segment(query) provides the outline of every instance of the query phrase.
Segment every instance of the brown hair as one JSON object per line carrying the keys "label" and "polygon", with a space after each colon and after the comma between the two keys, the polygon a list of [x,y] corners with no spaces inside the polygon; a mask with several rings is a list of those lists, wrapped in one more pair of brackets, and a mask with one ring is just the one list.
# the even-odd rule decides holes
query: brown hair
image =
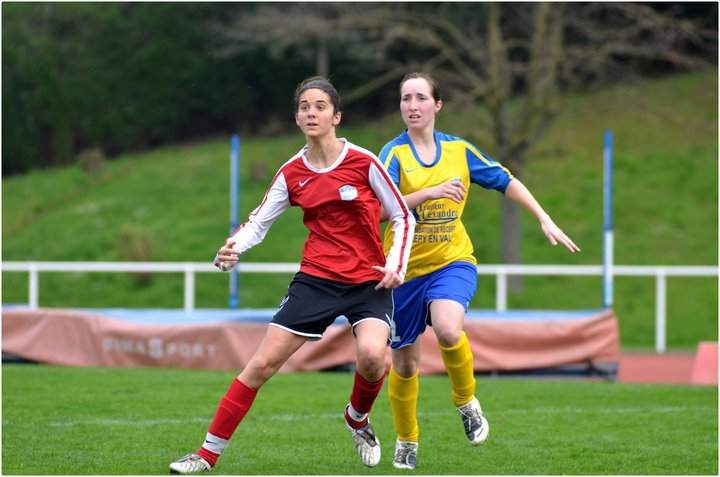
{"label": "brown hair", "polygon": [[402,87],[406,81],[419,78],[426,80],[430,87],[431,91],[431,95],[436,102],[442,99],[440,90],[438,82],[433,78],[430,74],[421,72],[412,72],[405,75],[401,81],[399,87],[401,93]]}
{"label": "brown hair", "polygon": [[299,106],[299,99],[303,92],[310,89],[319,89],[328,95],[336,113],[341,113],[342,107],[340,97],[337,91],[330,81],[326,78],[321,76],[313,76],[306,79],[299,83],[294,94],[294,108],[297,113]]}

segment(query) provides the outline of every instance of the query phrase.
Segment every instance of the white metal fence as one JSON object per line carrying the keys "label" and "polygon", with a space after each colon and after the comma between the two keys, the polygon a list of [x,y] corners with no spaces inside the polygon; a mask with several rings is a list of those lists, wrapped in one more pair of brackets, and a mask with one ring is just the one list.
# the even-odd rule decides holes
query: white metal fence
{"label": "white metal fence", "polygon": [[[7,261],[2,263],[2,272],[29,272],[28,287],[28,304],[31,309],[39,308],[39,272],[131,272],[184,273],[184,311],[191,312],[195,307],[195,273],[219,272],[212,264],[201,262],[29,262]],[[718,276],[718,267],[708,266],[630,266],[616,265],[611,267],[612,276],[630,276],[655,277],[656,287],[655,312],[655,347],[657,352],[662,353],[666,348],[666,277],[707,277]],[[507,311],[507,275],[534,275],[555,276],[559,275],[582,276],[600,276],[603,272],[603,266],[520,265],[477,265],[478,275],[496,275],[496,311]],[[239,273],[293,273],[298,271],[299,267],[298,263],[239,263]]]}

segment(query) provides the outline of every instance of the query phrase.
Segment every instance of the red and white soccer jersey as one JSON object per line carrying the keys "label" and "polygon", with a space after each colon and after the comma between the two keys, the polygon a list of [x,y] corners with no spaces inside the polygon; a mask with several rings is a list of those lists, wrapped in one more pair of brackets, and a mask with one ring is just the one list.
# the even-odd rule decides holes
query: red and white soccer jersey
{"label": "red and white soccer jersey", "polygon": [[[415,221],[399,191],[378,159],[373,153],[344,140],[345,145],[337,160],[327,168],[319,169],[310,164],[305,155],[306,147],[302,149],[278,170],[261,204],[249,215],[249,220],[230,237],[235,242],[234,249],[241,253],[262,241],[270,227],[280,214],[290,206],[300,206],[304,212],[303,222],[309,232],[304,247],[300,271],[313,276],[339,282],[353,284],[382,279],[382,274],[371,267],[377,264],[395,270],[404,278],[412,242]],[[380,205],[388,212],[394,237],[386,259],[380,237]]]}

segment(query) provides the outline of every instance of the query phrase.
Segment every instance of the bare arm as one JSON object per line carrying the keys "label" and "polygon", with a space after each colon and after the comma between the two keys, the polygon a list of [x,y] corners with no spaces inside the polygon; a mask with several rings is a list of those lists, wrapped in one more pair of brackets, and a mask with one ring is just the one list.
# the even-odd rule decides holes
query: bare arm
{"label": "bare arm", "polygon": [[[443,198],[448,198],[459,203],[463,200],[466,192],[465,186],[458,180],[452,180],[433,187],[426,188],[403,196],[409,208],[413,209],[427,200]],[[381,221],[387,221],[388,215],[384,208],[381,210]]]}
{"label": "bare arm", "polygon": [[532,213],[539,221],[543,232],[553,246],[555,246],[559,243],[566,247],[572,253],[580,251],[579,247],[556,225],[530,192],[517,178],[513,178],[510,182],[505,192],[506,196]]}

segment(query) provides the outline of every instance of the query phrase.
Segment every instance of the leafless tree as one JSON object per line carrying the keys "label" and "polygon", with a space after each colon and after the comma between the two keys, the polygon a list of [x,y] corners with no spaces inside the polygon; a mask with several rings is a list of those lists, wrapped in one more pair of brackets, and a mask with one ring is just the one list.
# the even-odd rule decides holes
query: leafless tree
{"label": "leafless tree", "polygon": [[[450,107],[460,110],[470,108],[483,110],[485,121],[459,133],[492,153],[493,158],[508,166],[516,176],[522,176],[528,152],[544,135],[559,111],[558,94],[560,88],[604,82],[653,65],[681,69],[709,67],[717,57],[717,26],[709,28],[679,17],[673,8],[659,9],[645,3],[451,3],[423,4],[391,3],[325,3],[267,4],[244,16],[225,29],[230,50],[244,44],[262,44],[274,51],[300,45],[313,52],[318,73],[325,74],[330,70],[328,45],[333,44],[343,55],[352,55],[360,61],[382,62],[385,73],[345,95],[346,103],[361,98],[412,70],[427,70],[439,78],[451,100]],[[513,202],[502,198],[502,258],[505,263],[521,263],[519,213]],[[520,287],[519,276],[510,282],[511,291]],[[396,54],[404,45],[407,55]]]}

